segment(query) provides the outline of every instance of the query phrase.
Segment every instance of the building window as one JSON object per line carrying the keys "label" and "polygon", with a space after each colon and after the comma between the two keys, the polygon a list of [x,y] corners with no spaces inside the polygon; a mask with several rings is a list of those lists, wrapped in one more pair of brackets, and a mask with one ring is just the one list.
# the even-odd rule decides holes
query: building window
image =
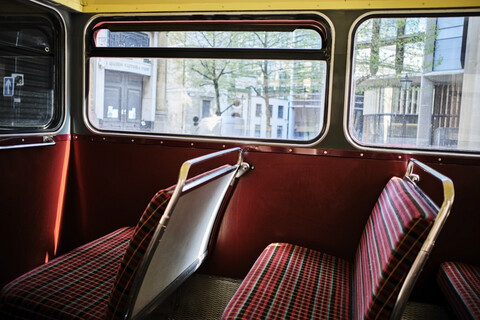
{"label": "building window", "polygon": [[284,115],[284,107],[283,105],[279,105],[278,108],[278,112],[277,116],[279,119],[283,119]]}
{"label": "building window", "polygon": [[107,38],[108,40],[108,47],[149,47],[149,43],[150,41],[149,37],[146,33],[140,32],[111,32],[107,30],[108,34]]}
{"label": "building window", "polygon": [[211,116],[211,101],[209,100],[202,100],[202,118],[206,118]]}
{"label": "building window", "polygon": [[[326,109],[327,75],[329,68],[330,47],[329,26],[324,19],[316,15],[298,15],[298,24],[291,16],[272,15],[270,21],[263,16],[252,32],[253,16],[239,16],[228,20],[209,20],[182,23],[148,17],[121,22],[117,17],[102,16],[92,21],[87,31],[88,99],[87,111],[89,124],[94,130],[175,135],[200,135],[205,137],[277,140],[275,118],[281,118],[292,127],[303,120],[309,122],[299,125],[305,132],[301,137],[293,130],[282,134],[282,139],[304,141],[313,140],[323,132]],[[114,101],[116,96],[134,98],[141,103],[123,117],[122,108],[114,106],[124,100]],[[295,112],[284,113],[284,105],[290,105],[292,110],[307,106],[315,111],[311,119],[298,119]],[[109,80],[109,74],[121,74],[122,81],[115,85]],[[122,122],[130,119],[128,115],[134,115],[139,125],[127,125]],[[308,84],[309,95],[304,95],[305,85]],[[114,124],[112,116],[118,115],[118,123]],[[210,102],[201,97],[212,97]]]}
{"label": "building window", "polygon": [[257,103],[255,106],[256,106],[255,109],[255,116],[257,117],[261,117],[262,113],[262,105]]}
{"label": "building window", "polygon": [[255,126],[255,137],[260,137],[261,135],[261,126],[257,124]]}
{"label": "building window", "polygon": [[463,62],[462,59],[463,40],[465,17],[450,17],[448,18],[437,18],[436,24],[437,26],[437,35],[435,39],[434,62],[433,66],[435,71],[446,70],[457,70],[462,69]]}
{"label": "building window", "polygon": [[277,126],[277,138],[281,139],[283,136],[283,126]]}
{"label": "building window", "polygon": [[477,46],[468,44],[473,43],[480,32],[480,16],[458,16],[430,17],[417,16],[365,18],[356,28],[352,54],[352,67],[350,97],[350,110],[348,120],[349,132],[354,141],[361,145],[394,148],[476,152],[480,151],[480,126],[473,124],[471,120],[480,116],[480,90],[476,84],[480,79],[480,74],[475,66],[480,62]]}

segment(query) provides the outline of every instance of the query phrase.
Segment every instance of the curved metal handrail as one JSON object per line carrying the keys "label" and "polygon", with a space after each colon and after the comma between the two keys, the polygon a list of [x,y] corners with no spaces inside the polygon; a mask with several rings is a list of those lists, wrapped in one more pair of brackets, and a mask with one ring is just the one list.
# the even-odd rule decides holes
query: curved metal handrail
{"label": "curved metal handrail", "polygon": [[454,198],[454,186],[452,180],[444,175],[415,159],[410,159],[407,165],[407,169],[404,177],[415,184],[420,180],[419,175],[412,173],[415,165],[442,182],[444,200],[439,210],[436,204],[434,204],[438,211],[435,221],[410,270],[407,275],[403,284],[400,290],[393,310],[390,319],[400,319],[402,315],[412,290],[416,281],[426,262],[438,236],[444,224],[450,213]]}
{"label": "curved metal handrail", "polygon": [[[138,270],[132,286],[132,291],[128,301],[127,312],[125,316],[126,319],[134,319],[142,315],[149,306],[143,306],[143,301],[137,308],[136,303],[139,294],[150,263],[165,232],[174,212],[180,204],[179,199],[188,192],[196,190],[204,186],[204,184],[215,180],[220,181],[219,179],[228,179],[220,183],[222,191],[214,196],[210,197],[205,201],[217,201],[214,210],[218,210],[227,190],[227,186],[232,184],[241,171],[248,171],[249,165],[243,161],[242,149],[238,147],[216,152],[195,158],[184,162],[181,167],[177,183],[173,191],[173,193],[158,224],[151,240],[144,255],[143,261]],[[196,165],[212,159],[217,159],[231,153],[238,153],[238,158],[235,164],[221,166],[202,175],[189,179],[189,173],[191,168]],[[201,242],[201,248],[196,260],[184,271],[179,275],[183,280],[184,274],[189,274],[195,270],[205,258],[206,247],[210,236],[210,232],[206,232],[204,237]],[[170,289],[166,287],[161,290],[165,291]],[[149,303],[157,300],[158,296]],[[178,283],[177,278],[173,283]]]}

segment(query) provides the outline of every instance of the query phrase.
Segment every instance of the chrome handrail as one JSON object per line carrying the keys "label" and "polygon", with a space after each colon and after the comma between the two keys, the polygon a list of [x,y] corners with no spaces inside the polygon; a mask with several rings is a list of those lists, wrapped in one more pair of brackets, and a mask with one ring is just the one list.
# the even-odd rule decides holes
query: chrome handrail
{"label": "chrome handrail", "polygon": [[440,209],[435,205],[438,210],[437,216],[434,223],[413,264],[405,279],[405,280],[400,290],[393,310],[390,319],[400,319],[402,315],[412,290],[416,281],[426,262],[438,236],[444,224],[450,213],[454,198],[454,186],[452,180],[444,175],[415,159],[410,159],[407,165],[407,169],[404,177],[416,185],[420,178],[419,175],[413,173],[414,166],[417,166],[429,174],[441,181],[443,188],[443,196],[444,198]]}
{"label": "chrome handrail", "polygon": [[45,136],[43,137],[42,138],[42,142],[34,143],[17,144],[0,146],[0,150],[4,150],[19,149],[37,147],[52,146],[56,144],[52,136]]}
{"label": "chrome handrail", "polygon": [[[149,308],[149,303],[145,306],[140,305],[136,306],[138,295],[142,287],[145,275],[159,245],[176,207],[181,195],[185,194],[208,181],[218,180],[217,177],[227,177],[228,181],[223,190],[220,197],[210,197],[208,201],[218,201],[215,210],[219,209],[227,191],[227,185],[231,186],[241,170],[247,170],[250,166],[243,161],[242,149],[238,147],[216,152],[195,158],[184,162],[181,167],[178,180],[170,199],[160,220],[156,227],[155,231],[144,255],[142,264],[140,265],[133,283],[131,292],[128,301],[127,311],[125,315],[125,319],[135,319],[142,316],[143,312]],[[238,158],[235,164],[217,167],[217,168],[205,176],[201,176],[197,179],[188,181],[189,171],[193,166],[214,158],[219,158],[234,152],[238,153]],[[208,231],[201,242],[201,249],[196,261],[188,267],[189,271],[195,271],[205,258],[205,248],[208,244],[211,233]],[[183,271],[179,277],[184,277]],[[166,288],[161,289],[166,291]]]}
{"label": "chrome handrail", "polygon": [[177,186],[181,186],[177,189],[181,190],[185,184],[186,180],[187,180],[190,169],[195,165],[206,161],[213,158],[217,158],[227,154],[237,152],[238,154],[238,159],[236,164],[242,167],[242,163],[244,166],[242,149],[239,147],[229,149],[220,151],[202,156],[189,160],[185,161],[182,165],[180,169],[179,177],[177,182]]}

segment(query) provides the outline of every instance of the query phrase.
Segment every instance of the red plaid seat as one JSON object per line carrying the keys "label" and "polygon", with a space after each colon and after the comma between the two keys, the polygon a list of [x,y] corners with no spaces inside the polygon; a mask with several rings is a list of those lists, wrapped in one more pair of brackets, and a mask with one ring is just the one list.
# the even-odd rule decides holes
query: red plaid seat
{"label": "red plaid seat", "polygon": [[458,262],[445,262],[440,265],[440,269],[438,274],[437,281],[444,295],[453,311],[458,319],[480,319],[480,267],[470,265]]}
{"label": "red plaid seat", "polygon": [[150,240],[171,196],[172,187],[156,194],[148,205],[136,227],[122,228],[110,234],[76,249],[45,264],[16,279],[3,288],[0,294],[0,319],[123,319],[126,311],[127,303],[133,280]]}
{"label": "red plaid seat", "polygon": [[2,289],[0,297],[0,318],[7,319],[102,319],[104,315],[117,271],[134,229],[134,227],[120,229],[103,237],[78,248],[43,265],[14,280]]}
{"label": "red plaid seat", "polygon": [[168,189],[159,191],[152,199],[148,205],[135,230],[132,238],[126,250],[124,258],[122,260],[113,288],[111,299],[109,300],[106,319],[123,319],[127,311],[128,301],[132,287],[133,281],[138,270],[143,257],[158,224],[164,212],[171,197],[174,186]]}
{"label": "red plaid seat", "polygon": [[399,178],[391,178],[379,198],[366,225],[357,250],[355,260],[353,264],[341,259],[316,251],[288,244],[273,244],[267,247],[260,256],[237,291],[224,312],[222,319],[388,319],[391,313],[401,285],[424,241],[436,216],[436,210],[418,188]]}
{"label": "red plaid seat", "polygon": [[285,243],[270,244],[259,257],[233,298],[224,313],[223,319],[345,319],[350,318],[351,278],[351,266],[349,262],[317,251]]}

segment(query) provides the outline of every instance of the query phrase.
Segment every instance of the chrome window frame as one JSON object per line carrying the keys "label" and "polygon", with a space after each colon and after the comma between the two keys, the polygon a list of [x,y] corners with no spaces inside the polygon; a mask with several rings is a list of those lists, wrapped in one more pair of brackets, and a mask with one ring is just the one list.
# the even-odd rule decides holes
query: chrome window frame
{"label": "chrome window frame", "polygon": [[[232,143],[248,144],[289,146],[308,147],[316,145],[326,137],[330,127],[331,105],[335,44],[335,30],[333,24],[327,15],[315,11],[279,12],[239,12],[235,13],[227,12],[210,12],[171,14],[166,13],[150,14],[100,14],[92,16],[88,21],[85,26],[83,34],[83,105],[82,109],[84,123],[90,132],[97,135],[127,137],[133,137],[154,139],[217,143]],[[88,112],[88,91],[89,77],[88,66],[89,62],[88,45],[88,35],[93,28],[92,26],[98,23],[99,19],[132,19],[136,18],[147,19],[167,19],[177,21],[195,21],[199,17],[208,18],[233,19],[236,17],[248,16],[251,21],[257,19],[258,21],[265,20],[266,15],[271,20],[281,17],[291,17],[292,15],[317,17],[316,18],[324,23],[329,37],[329,55],[328,59],[318,61],[325,61],[327,66],[324,112],[324,118],[321,130],[315,138],[310,140],[291,140],[265,139],[238,137],[227,137],[186,135],[174,134],[151,134],[139,132],[133,132],[109,131],[98,129],[90,122]],[[288,19],[284,18],[287,21],[295,21],[293,18]]]}
{"label": "chrome window frame", "polygon": [[413,17],[446,17],[458,15],[463,15],[480,16],[480,6],[479,8],[447,9],[443,10],[433,9],[403,10],[387,10],[369,11],[357,17],[350,27],[348,35],[348,40],[346,58],[345,88],[343,120],[343,130],[345,137],[350,145],[359,150],[376,152],[397,153],[405,154],[406,153],[411,153],[429,155],[472,157],[480,157],[480,151],[461,151],[457,150],[413,148],[404,147],[378,146],[366,144],[362,144],[353,137],[350,131],[349,122],[351,115],[350,111],[353,106],[351,102],[352,96],[352,80],[353,72],[352,68],[354,56],[354,39],[355,33],[362,22],[374,17],[383,17],[387,18],[402,17],[409,15]]}
{"label": "chrome window frame", "polygon": [[[33,12],[34,15],[43,16],[47,20],[58,26],[59,30],[54,29],[55,45],[56,53],[54,61],[55,66],[54,85],[53,112],[52,123],[42,128],[38,127],[33,127],[5,129],[0,130],[0,139],[4,138],[19,137],[41,137],[44,143],[39,143],[21,142],[6,146],[5,149],[41,146],[46,145],[51,145],[52,136],[63,133],[68,133],[70,129],[66,120],[69,115],[67,108],[67,98],[66,89],[68,86],[68,57],[67,50],[68,46],[67,27],[65,19],[63,15],[58,8],[35,0],[28,1],[38,8],[39,12]],[[24,12],[21,12],[17,15],[22,16]]]}

